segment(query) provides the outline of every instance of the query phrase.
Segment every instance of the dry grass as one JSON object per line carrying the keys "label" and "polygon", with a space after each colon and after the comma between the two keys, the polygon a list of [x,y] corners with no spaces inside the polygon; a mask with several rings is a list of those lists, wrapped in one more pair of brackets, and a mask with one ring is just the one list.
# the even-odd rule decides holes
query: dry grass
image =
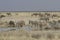
{"label": "dry grass", "polygon": [[60,40],[60,32],[49,32],[45,31],[47,32],[43,31],[44,32],[40,31],[32,31],[28,32],[23,30],[19,30],[17,31],[12,31],[4,32],[0,32],[0,40],[46,40],[50,39],[51,40]]}

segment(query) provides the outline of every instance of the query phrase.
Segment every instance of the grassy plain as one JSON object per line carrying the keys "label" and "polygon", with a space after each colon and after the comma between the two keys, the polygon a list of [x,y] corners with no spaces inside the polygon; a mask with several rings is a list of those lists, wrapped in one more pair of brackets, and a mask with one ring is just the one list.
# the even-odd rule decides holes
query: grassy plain
{"label": "grassy plain", "polygon": [[[54,30],[47,31],[49,30],[45,31],[44,30],[40,31],[32,31],[18,30],[11,30],[13,31],[8,31],[2,32],[4,31],[0,32],[0,40],[60,40],[60,31],[52,31]],[[5,15],[7,17],[0,18],[0,27],[7,27],[7,24],[5,24],[11,20],[15,21],[16,22],[22,20],[24,20],[26,25],[27,25],[29,20],[38,20],[39,18],[39,16],[35,17],[34,15],[33,17],[30,15],[36,12],[11,12],[11,15],[8,15],[6,14],[7,12],[1,12],[0,15]],[[60,16],[60,12],[47,12],[50,13],[52,16],[52,14],[56,14],[56,15]],[[60,19],[60,18],[53,18],[55,19],[50,18],[50,20],[56,20]],[[41,12],[43,14],[46,12]],[[37,13],[39,13],[38,11]],[[8,12],[8,13],[9,13],[10,12]]]}

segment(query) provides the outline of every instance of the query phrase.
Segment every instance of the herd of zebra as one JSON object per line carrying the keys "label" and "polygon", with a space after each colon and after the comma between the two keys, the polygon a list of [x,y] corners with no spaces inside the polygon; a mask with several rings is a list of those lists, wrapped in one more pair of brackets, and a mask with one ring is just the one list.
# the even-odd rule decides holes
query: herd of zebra
{"label": "herd of zebra", "polygon": [[[60,18],[60,16],[56,15],[56,14],[53,14],[53,15],[51,13],[45,13],[44,15],[43,13],[33,13],[33,14],[31,14],[31,17],[35,16],[35,18],[38,18],[38,20],[34,20],[34,17],[33,20],[28,20],[28,24],[26,24],[25,20],[21,20],[21,21],[15,22],[15,21],[10,20],[7,24],[8,27],[23,27],[27,25],[29,25],[29,27],[31,27],[33,30],[50,30],[51,29],[51,30],[56,30],[57,29],[57,30],[60,29],[60,20],[56,21],[55,20],[50,21],[50,17],[51,19],[54,19],[55,16],[56,18]],[[39,16],[39,17],[36,17]],[[38,21],[39,20],[39,21]]]}
{"label": "herd of zebra", "polygon": [[[51,16],[50,14],[45,13],[47,14],[44,14],[48,16],[46,18],[44,15],[38,14],[33,14],[30,16],[35,16],[39,15],[40,17],[39,21],[35,20],[37,21],[29,20],[27,25],[28,25],[32,28],[34,29],[32,30],[59,30],[60,28],[60,20],[56,21],[55,20],[51,21],[49,21],[50,19],[49,20],[50,16],[53,18],[56,17],[60,17],[54,14],[54,15]],[[15,21],[10,21],[9,24],[8,28],[9,27],[21,27],[25,26],[25,21],[23,20],[21,21],[20,21],[16,23],[13,22]]]}
{"label": "herd of zebra", "polygon": [[[34,30],[59,30],[60,28],[60,20],[56,21],[47,22],[46,24],[46,22],[42,22],[29,20],[29,25],[28,23],[29,27],[30,27]],[[8,25],[8,27],[24,27],[25,25],[25,21],[21,20],[23,21],[17,22],[15,25],[14,21],[10,21]]]}

